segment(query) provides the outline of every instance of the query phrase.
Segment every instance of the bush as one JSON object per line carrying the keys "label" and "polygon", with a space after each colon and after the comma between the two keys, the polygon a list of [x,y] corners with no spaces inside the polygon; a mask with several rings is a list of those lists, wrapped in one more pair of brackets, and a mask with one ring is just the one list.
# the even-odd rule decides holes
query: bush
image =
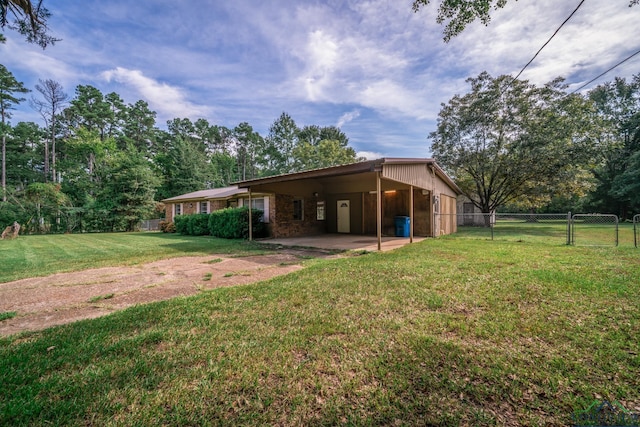
{"label": "bush", "polygon": [[175,227],[176,232],[183,234],[188,234],[188,228],[187,230],[188,225],[189,215],[179,215],[174,217],[174,221]]}
{"label": "bush", "polygon": [[174,233],[176,232],[176,228],[174,222],[166,221],[160,221],[159,223],[159,227],[162,232],[167,233]]}
{"label": "bush", "polygon": [[210,234],[208,228],[209,214],[193,214],[191,215],[187,215],[187,234],[197,236]]}
{"label": "bush", "polygon": [[[231,239],[246,239],[249,235],[249,226],[248,215],[249,209],[246,207],[228,208],[212,212],[209,216],[208,228],[211,235],[217,237]],[[259,237],[264,236],[266,228],[264,224],[260,220],[263,214],[262,210],[251,209],[253,229],[253,237]]]}

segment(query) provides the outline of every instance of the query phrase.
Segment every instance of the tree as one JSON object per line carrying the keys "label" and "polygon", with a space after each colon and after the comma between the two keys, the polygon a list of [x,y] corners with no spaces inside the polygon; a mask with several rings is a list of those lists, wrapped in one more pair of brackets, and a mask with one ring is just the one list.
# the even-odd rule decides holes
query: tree
{"label": "tree", "polygon": [[455,95],[440,111],[436,130],[429,135],[433,142],[431,149],[438,161],[455,179],[462,192],[483,212],[492,212],[505,203],[528,198],[535,200],[543,193],[553,188],[579,166],[591,159],[591,151],[594,112],[591,104],[578,95],[566,96],[561,80],[555,80],[542,87],[537,87],[524,81],[514,81],[510,75],[493,78],[484,71],[478,77],[466,80],[471,84],[471,92],[463,96]]}
{"label": "tree", "polygon": [[[503,8],[506,4],[508,0],[440,0],[436,21],[439,24],[446,23],[443,33],[445,42],[458,35],[463,32],[467,25],[478,19],[485,25],[488,25],[491,19],[491,11]],[[430,4],[432,0],[414,0],[412,7],[414,12],[418,12],[422,8]],[[630,0],[629,7],[639,4],[640,0]]]}
{"label": "tree", "polygon": [[265,140],[265,144],[263,152],[261,156],[262,160],[262,164],[265,170],[265,175],[274,175],[292,172],[294,167],[293,156],[293,151],[298,143],[298,136],[299,130],[294,120],[287,113],[283,112],[279,118],[273,123],[269,129],[269,133]]}
{"label": "tree", "polygon": [[91,131],[97,131],[102,141],[108,137],[108,126],[114,118],[114,114],[113,105],[107,101],[99,89],[89,85],[79,85],[76,89],[76,97],[70,102],[70,106],[64,110],[63,115],[68,134],[72,134],[76,130],[81,127]]}
{"label": "tree", "polygon": [[633,187],[627,179],[634,176],[634,168],[638,164],[634,161],[636,153],[640,152],[640,74],[636,74],[629,83],[623,78],[617,78],[613,81],[600,85],[589,92],[589,98],[594,102],[603,124],[599,139],[599,155],[593,172],[596,179],[596,187],[590,197],[589,207],[597,211],[615,213],[624,218],[635,208],[640,209],[638,205],[633,203],[634,198],[629,192]]}
{"label": "tree", "polygon": [[[47,34],[48,29],[46,24],[48,19],[51,15],[46,8],[42,7],[42,0],[38,1],[36,5],[30,0],[0,0],[0,26],[3,30],[7,25],[9,29],[15,30],[26,37],[27,42],[32,43],[36,43],[44,49],[50,44],[52,45],[59,40]],[[0,33],[0,42],[4,42],[4,36]],[[8,20],[11,15],[13,17],[13,21]]]}
{"label": "tree", "polygon": [[145,157],[131,145],[123,151],[113,153],[109,156],[106,167],[102,172],[102,179],[103,185],[96,199],[96,207],[110,213],[113,228],[117,230],[135,231],[140,220],[148,216],[155,206],[154,197],[155,189],[159,183],[158,179],[152,170],[151,165]]}
{"label": "tree", "polygon": [[355,151],[350,147],[343,147],[341,142],[337,140],[321,140],[315,145],[305,141],[300,142],[294,149],[293,153],[295,164],[295,170],[300,171],[327,167],[352,163],[363,160],[365,160],[357,157]]}
{"label": "tree", "polygon": [[19,192],[24,190],[29,184],[43,180],[42,173],[42,151],[46,135],[46,130],[39,127],[36,123],[30,122],[20,122],[11,129],[11,137],[7,142],[7,181],[12,183],[12,187]]}
{"label": "tree", "polygon": [[[37,91],[41,94],[44,99],[40,100],[32,96],[31,104],[42,116],[49,131],[51,146],[51,174],[52,182],[56,182],[56,120],[58,115],[62,110],[69,96],[64,92],[63,86],[51,79],[46,80],[39,80],[39,84],[35,86]],[[49,178],[49,146],[45,141],[44,166],[45,183]]]}
{"label": "tree", "polygon": [[1,125],[0,130],[2,141],[1,182],[3,197],[2,199],[5,203],[7,199],[6,190],[6,138],[8,131],[7,119],[11,118],[10,110],[14,109],[14,105],[26,99],[17,97],[14,94],[26,93],[30,91],[25,88],[22,82],[18,82],[13,75],[5,66],[0,64],[0,109]]}
{"label": "tree", "polygon": [[238,167],[239,179],[244,180],[254,178],[258,175],[258,169],[256,165],[257,156],[263,151],[264,143],[264,139],[260,136],[258,132],[254,132],[253,128],[246,122],[243,122],[234,128],[233,133],[236,145],[235,150]]}

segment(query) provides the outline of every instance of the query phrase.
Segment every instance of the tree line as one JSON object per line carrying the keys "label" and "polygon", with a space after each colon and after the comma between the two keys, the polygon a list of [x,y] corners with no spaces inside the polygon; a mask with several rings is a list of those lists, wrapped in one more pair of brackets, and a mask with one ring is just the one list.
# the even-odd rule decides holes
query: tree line
{"label": "tree line", "polygon": [[[226,186],[235,181],[354,162],[358,159],[345,134],[338,127],[309,125],[299,127],[288,113],[284,113],[272,123],[267,136],[260,135],[245,121],[232,128],[209,123],[206,119],[175,118],[167,122],[165,131],[156,125],[156,114],[143,99],[129,105],[116,93],[103,94],[99,89],[88,85],[77,85],[73,98],[54,80],[41,80],[27,100],[28,89],[0,64],[0,108],[2,144],[2,201],[0,205],[0,225],[21,222],[27,232],[85,232],[134,230],[141,219],[161,216],[160,200],[192,191]],[[42,116],[42,125],[31,122],[10,123],[11,112],[20,102],[28,102]]]}
{"label": "tree line", "polygon": [[433,154],[451,175],[468,199],[483,212],[509,211],[567,212],[591,212],[615,214],[624,219],[630,219],[633,213],[640,213],[640,73],[630,79],[618,78],[598,86],[584,95],[567,92],[567,87],[560,78],[540,86],[505,75],[494,78],[484,71],[478,77],[468,79],[471,89],[467,94],[454,96],[440,111],[436,130],[430,134]]}

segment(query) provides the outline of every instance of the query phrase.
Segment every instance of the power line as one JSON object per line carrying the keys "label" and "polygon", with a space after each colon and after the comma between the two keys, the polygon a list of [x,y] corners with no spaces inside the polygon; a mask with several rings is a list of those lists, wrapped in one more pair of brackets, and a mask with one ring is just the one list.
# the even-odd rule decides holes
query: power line
{"label": "power line", "polygon": [[626,58],[605,71],[573,91],[569,94],[577,93],[576,92],[587,86],[593,82],[606,74],[619,66],[633,57],[639,54],[640,54],[640,50],[637,51]]}
{"label": "power line", "polygon": [[572,17],[577,11],[581,7],[585,0],[581,0],[581,1],[573,11],[562,23],[555,31],[552,35],[542,46],[529,61],[520,71],[516,76],[511,82],[510,85],[514,82],[535,59],[542,50],[546,47],[559,31]]}

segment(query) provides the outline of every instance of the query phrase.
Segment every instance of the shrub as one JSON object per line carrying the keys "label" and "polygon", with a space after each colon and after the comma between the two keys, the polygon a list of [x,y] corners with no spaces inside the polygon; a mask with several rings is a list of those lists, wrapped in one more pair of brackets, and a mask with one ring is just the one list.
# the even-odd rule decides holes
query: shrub
{"label": "shrub", "polygon": [[[246,207],[228,208],[212,212],[209,216],[209,232],[212,236],[230,239],[244,239],[248,238],[249,232],[249,226],[248,215],[249,209]],[[252,216],[253,232],[253,237],[262,237],[265,233],[265,225],[260,220],[263,214],[262,210],[252,209],[251,212]]]}
{"label": "shrub", "polygon": [[209,234],[208,224],[209,218],[209,214],[194,214],[190,215],[186,215],[187,219],[187,234],[196,236],[205,235]]}
{"label": "shrub", "polygon": [[187,234],[188,232],[187,228],[189,219],[189,215],[179,215],[174,217],[174,221],[175,227],[176,232],[183,234]]}
{"label": "shrub", "polygon": [[176,228],[174,222],[168,221],[160,221],[159,223],[159,227],[162,232],[167,233],[174,233],[176,232]]}

